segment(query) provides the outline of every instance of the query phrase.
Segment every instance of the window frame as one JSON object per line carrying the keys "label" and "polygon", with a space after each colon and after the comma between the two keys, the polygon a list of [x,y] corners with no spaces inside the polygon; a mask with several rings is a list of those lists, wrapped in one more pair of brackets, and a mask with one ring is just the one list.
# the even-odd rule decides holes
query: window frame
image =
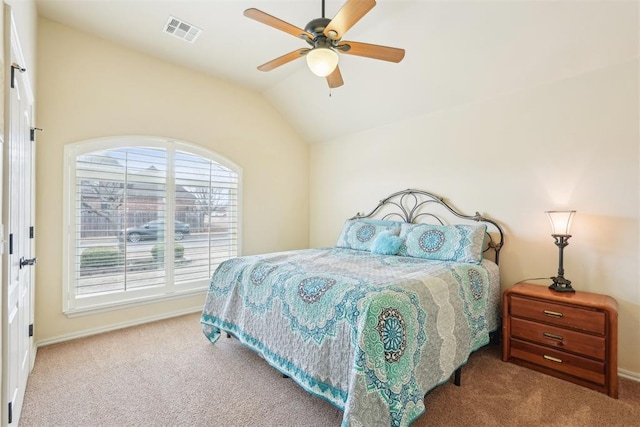
{"label": "window frame", "polygon": [[[210,279],[202,279],[189,283],[182,283],[178,285],[173,282],[173,268],[168,268],[169,272],[162,286],[118,291],[96,295],[78,297],[75,291],[76,287],[75,272],[77,265],[78,248],[75,238],[78,224],[74,220],[79,199],[76,184],[76,163],[78,156],[102,150],[135,147],[160,148],[167,151],[167,175],[166,182],[167,192],[175,196],[176,177],[174,173],[175,159],[175,152],[180,151],[207,159],[229,169],[237,175],[237,214],[235,219],[236,235],[235,239],[236,257],[242,253],[242,168],[219,154],[197,145],[177,140],[151,136],[130,135],[91,139],[64,145],[63,220],[63,240],[62,244],[63,256],[63,313],[69,317],[73,317],[114,310],[128,306],[136,306],[205,293]],[[167,205],[167,215],[174,217],[176,202],[175,197]],[[167,248],[172,249],[174,243],[169,239]]]}

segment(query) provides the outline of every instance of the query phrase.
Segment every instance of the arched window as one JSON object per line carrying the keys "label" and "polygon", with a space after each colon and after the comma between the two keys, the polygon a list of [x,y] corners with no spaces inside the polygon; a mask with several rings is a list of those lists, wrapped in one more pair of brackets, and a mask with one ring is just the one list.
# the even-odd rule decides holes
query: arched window
{"label": "arched window", "polygon": [[221,262],[239,254],[240,197],[241,170],[229,161],[213,153],[189,144],[157,138],[135,136],[98,139],[70,145],[65,148],[65,194],[64,249],[66,264],[64,269],[65,293],[63,310],[69,315],[126,304],[137,304],[143,301],[183,296],[206,289],[212,273]]}

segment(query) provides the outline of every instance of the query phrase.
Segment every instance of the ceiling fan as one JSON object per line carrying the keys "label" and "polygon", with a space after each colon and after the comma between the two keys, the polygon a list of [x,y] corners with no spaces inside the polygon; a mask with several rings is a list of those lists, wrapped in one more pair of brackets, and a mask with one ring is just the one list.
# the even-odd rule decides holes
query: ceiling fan
{"label": "ceiling fan", "polygon": [[366,57],[398,63],[404,58],[404,49],[350,41],[343,41],[342,38],[346,32],[377,4],[375,0],[347,0],[332,20],[324,17],[325,1],[322,0],[322,18],[313,19],[306,25],[304,30],[252,7],[244,11],[245,16],[302,39],[312,47],[299,49],[279,57],[259,66],[258,71],[269,71],[296,59],[306,56],[308,66],[314,74],[326,78],[330,88],[337,88],[344,84],[338,65],[339,58],[337,53]]}

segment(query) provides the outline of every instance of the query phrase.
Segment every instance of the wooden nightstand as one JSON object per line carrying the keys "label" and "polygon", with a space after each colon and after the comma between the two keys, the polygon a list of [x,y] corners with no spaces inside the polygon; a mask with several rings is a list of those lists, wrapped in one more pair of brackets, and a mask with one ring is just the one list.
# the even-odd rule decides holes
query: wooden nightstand
{"label": "wooden nightstand", "polygon": [[618,325],[617,302],[609,296],[577,291],[573,293],[557,293],[544,286],[526,283],[520,283],[506,290],[503,295],[503,361],[508,361],[602,392],[614,398],[618,398],[617,355]]}

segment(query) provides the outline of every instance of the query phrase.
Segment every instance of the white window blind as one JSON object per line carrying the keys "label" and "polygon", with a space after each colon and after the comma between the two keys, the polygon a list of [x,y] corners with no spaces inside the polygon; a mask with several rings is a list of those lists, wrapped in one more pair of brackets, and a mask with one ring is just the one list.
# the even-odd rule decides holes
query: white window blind
{"label": "white window blind", "polygon": [[68,214],[66,249],[69,261],[65,273],[66,286],[65,312],[119,304],[142,299],[177,294],[205,288],[213,272],[221,262],[238,255],[239,193],[239,170],[216,156],[182,143],[148,139],[143,141],[126,138],[88,142],[74,145],[66,154],[68,174],[67,197]]}

